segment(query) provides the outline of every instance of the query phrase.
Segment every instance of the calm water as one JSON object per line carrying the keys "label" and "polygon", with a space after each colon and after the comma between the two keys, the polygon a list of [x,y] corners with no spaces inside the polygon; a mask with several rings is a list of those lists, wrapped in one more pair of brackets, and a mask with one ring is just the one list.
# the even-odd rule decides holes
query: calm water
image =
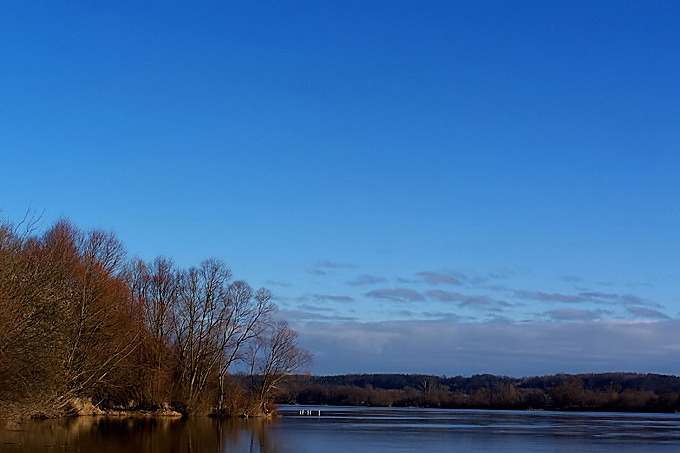
{"label": "calm water", "polygon": [[[680,451],[680,414],[641,414],[530,412],[344,407],[282,406],[282,418],[267,422],[262,420],[222,420],[203,419],[183,420],[170,419],[78,418],[69,420],[33,422],[0,428],[0,452],[6,452],[209,452],[303,452],[368,451],[543,451]],[[314,415],[299,415],[300,410],[311,410]]]}

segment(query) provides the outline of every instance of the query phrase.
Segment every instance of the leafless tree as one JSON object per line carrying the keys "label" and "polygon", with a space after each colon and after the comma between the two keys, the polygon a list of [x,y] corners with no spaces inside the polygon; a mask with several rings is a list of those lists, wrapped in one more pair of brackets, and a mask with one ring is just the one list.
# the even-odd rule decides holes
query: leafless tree
{"label": "leafless tree", "polygon": [[301,370],[311,362],[311,353],[297,346],[297,334],[286,321],[280,320],[274,322],[252,343],[248,359],[251,371],[251,384],[255,398],[260,410],[266,414],[270,411],[268,405],[279,384],[287,377]]}
{"label": "leafless tree", "polygon": [[199,268],[193,268],[180,273],[177,310],[173,319],[173,327],[175,338],[175,346],[178,359],[178,370],[182,386],[184,401],[189,411],[193,411],[203,390],[221,358],[224,344],[222,330],[225,320],[228,316],[228,307],[227,284],[231,274],[230,270],[220,261],[212,259],[203,262]]}
{"label": "leafless tree", "polygon": [[245,281],[237,281],[228,286],[228,305],[222,328],[222,353],[219,360],[217,410],[219,412],[223,410],[225,385],[224,380],[231,365],[237,360],[241,358],[245,344],[260,335],[265,326],[264,320],[276,309],[271,300],[272,296],[269,290],[261,288],[254,295],[251,287]]}
{"label": "leafless tree", "polygon": [[[225,394],[238,395],[234,401],[246,398],[247,389],[235,391],[237,380],[226,380],[234,361],[247,361],[258,378],[258,387],[252,387],[262,408],[280,381],[288,374],[299,369],[309,360],[309,354],[297,348],[294,333],[287,324],[270,320],[275,309],[270,291],[264,289],[254,290],[244,281],[230,282],[231,272],[222,262],[211,259],[187,270],[177,269],[171,259],[160,257],[149,263],[139,259],[127,261],[125,249],[115,235],[101,230],[82,231],[66,220],[60,220],[41,234],[35,234],[35,223],[26,219],[16,226],[0,219],[0,401],[30,400],[62,412],[74,397],[98,397],[127,402],[136,394],[147,406],[168,402],[172,393],[188,412],[196,412],[204,402],[215,405],[218,412],[225,412]],[[238,406],[232,400],[229,411]]]}
{"label": "leafless tree", "polygon": [[170,377],[172,365],[170,359],[171,322],[178,303],[179,284],[178,272],[170,258],[158,257],[152,262],[147,264],[141,259],[132,260],[128,265],[125,272],[126,280],[131,296],[143,308],[143,317],[148,338],[145,349],[147,357],[145,364],[148,368],[146,397],[152,404],[158,404],[166,402],[171,390],[171,381]]}
{"label": "leafless tree", "polygon": [[[45,311],[40,289],[35,283],[44,278],[44,266],[39,265],[39,258],[36,252],[35,241],[19,233],[18,227],[3,220],[0,224],[0,400],[25,396],[37,389],[31,384],[31,371],[41,372],[44,361],[35,346],[41,343],[42,330],[40,326]],[[30,366],[35,360],[36,366]]]}
{"label": "leafless tree", "polygon": [[1,382],[12,382],[14,394],[21,397],[44,400],[45,406],[64,407],[70,398],[95,389],[107,380],[113,370],[121,364],[136,347],[139,330],[135,328],[135,319],[138,315],[132,306],[124,283],[117,274],[122,267],[125,253],[121,244],[112,234],[95,230],[85,234],[66,221],[62,219],[41,236],[18,234],[5,227],[0,229],[0,261],[4,261],[0,271],[0,330],[3,342],[0,348],[0,357],[3,365],[10,364],[11,374],[8,380],[0,376]]}
{"label": "leafless tree", "polygon": [[59,404],[65,404],[70,397],[78,395],[105,382],[112,371],[124,361],[138,346],[141,334],[138,319],[139,314],[135,308],[120,274],[125,258],[125,250],[114,234],[95,230],[84,234],[66,222],[60,222],[48,234],[47,245],[54,244],[66,254],[59,259],[68,265],[69,279],[61,281],[68,296],[60,308],[63,317],[59,325],[63,376],[65,383],[57,399]]}

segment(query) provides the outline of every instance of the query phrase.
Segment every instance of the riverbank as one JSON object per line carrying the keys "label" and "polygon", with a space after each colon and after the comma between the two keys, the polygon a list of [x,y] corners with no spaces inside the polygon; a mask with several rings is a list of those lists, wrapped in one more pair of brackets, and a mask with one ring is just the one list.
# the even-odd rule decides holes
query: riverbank
{"label": "riverbank", "polygon": [[168,405],[152,410],[117,408],[108,408],[102,409],[94,405],[90,399],[85,398],[73,399],[69,404],[69,408],[66,414],[68,416],[106,416],[129,417],[182,417],[183,414],[174,410]]}
{"label": "riverbank", "polygon": [[185,415],[167,406],[155,409],[145,409],[116,407],[112,408],[101,408],[93,404],[91,400],[87,398],[73,398],[63,410],[59,411],[42,407],[35,403],[6,403],[0,404],[0,422],[23,422],[28,420],[45,419],[54,419],[78,417],[135,417],[139,418],[146,417],[182,418]]}
{"label": "riverbank", "polygon": [[269,419],[277,417],[279,413],[277,406],[271,403],[266,405],[266,411],[259,407],[244,407],[240,410],[230,411],[224,409],[220,411],[213,409],[189,413],[181,411],[167,403],[155,408],[148,408],[140,407],[131,402],[126,406],[115,405],[111,406],[93,404],[91,398],[71,398],[62,410],[49,409],[49,405],[40,405],[32,401],[17,402],[11,403],[0,401],[0,423],[7,422],[14,422],[19,423],[31,420],[62,419],[85,417],[152,418],[166,419],[177,418],[197,418],[206,417],[214,419],[228,419],[232,418],[253,419]]}
{"label": "riverbank", "polygon": [[572,375],[564,374],[545,376],[518,378],[488,375],[476,375],[468,377],[443,377],[423,375],[385,374],[367,375],[363,374],[307,377],[302,376],[286,385],[278,399],[277,403],[353,406],[512,410],[643,412],[672,413],[680,411],[680,377],[666,375],[627,373],[603,373]]}

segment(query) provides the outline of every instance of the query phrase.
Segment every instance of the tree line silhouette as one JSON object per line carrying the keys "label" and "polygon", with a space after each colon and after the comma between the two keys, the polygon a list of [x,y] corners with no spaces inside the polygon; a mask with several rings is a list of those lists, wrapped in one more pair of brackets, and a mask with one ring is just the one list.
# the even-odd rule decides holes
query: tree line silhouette
{"label": "tree line silhouette", "polygon": [[278,399],[279,403],[411,407],[491,409],[536,410],[626,411],[647,412],[675,412],[680,410],[680,378],[666,375],[626,373],[602,373],[573,375],[563,374],[523,378],[515,378],[485,374],[468,377],[443,377],[415,374],[360,374],[312,377],[300,376],[286,384]]}
{"label": "tree line silhouette", "polygon": [[[297,346],[296,334],[285,321],[278,319],[269,289],[254,290],[244,281],[231,281],[231,271],[220,261],[208,258],[198,266],[185,269],[176,266],[170,258],[159,257],[150,262],[138,258],[128,259],[126,250],[114,234],[100,230],[81,231],[67,220],[60,220],[43,232],[36,233],[36,222],[27,218],[15,225],[5,220],[0,221],[0,416],[56,416],[74,412],[84,399],[101,408],[160,410],[175,410],[183,414],[262,415],[272,411],[274,393],[286,376],[299,371],[310,361],[310,354]],[[237,363],[248,378],[232,379],[233,369]]]}

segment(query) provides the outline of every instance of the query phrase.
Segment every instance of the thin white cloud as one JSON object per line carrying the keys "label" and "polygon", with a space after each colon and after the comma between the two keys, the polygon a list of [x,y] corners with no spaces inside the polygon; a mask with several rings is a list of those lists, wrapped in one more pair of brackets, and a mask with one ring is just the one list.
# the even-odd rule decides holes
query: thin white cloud
{"label": "thin white cloud", "polygon": [[317,302],[327,301],[332,302],[351,302],[355,299],[349,296],[339,295],[317,294],[310,294],[309,297],[313,300]]}
{"label": "thin white cloud", "polygon": [[334,310],[335,309],[323,306],[318,306],[307,304],[303,304],[298,306],[299,309],[305,311],[319,312],[317,311],[325,312],[333,312]]}
{"label": "thin white cloud", "polygon": [[321,276],[325,276],[333,273],[332,271],[340,269],[352,269],[356,267],[355,265],[344,263],[331,261],[329,260],[317,260],[313,268],[309,272],[314,275]]}
{"label": "thin white cloud", "polygon": [[270,286],[282,287],[286,288],[291,287],[291,284],[287,282],[276,281],[270,280],[266,280],[265,283]]}
{"label": "thin white cloud", "polygon": [[491,298],[491,297],[480,295],[468,295],[454,292],[450,292],[439,290],[430,290],[425,293],[430,298],[442,302],[452,302],[456,303],[460,306],[487,307],[491,306],[502,307],[508,307],[512,305],[507,302]]}
{"label": "thin white cloud", "polygon": [[356,317],[352,317],[337,315],[329,315],[313,312],[301,310],[279,310],[278,315],[291,322],[316,321],[330,321],[339,322],[356,321]]}
{"label": "thin white cloud", "polygon": [[318,260],[315,264],[316,269],[317,268],[326,268],[330,269],[345,268],[354,268],[357,267],[351,264],[344,263],[327,260]]}
{"label": "thin white cloud", "polygon": [[379,289],[371,291],[365,294],[366,296],[374,298],[395,301],[401,302],[410,301],[424,301],[425,299],[423,295],[413,289],[405,288],[396,288],[392,289]]}
{"label": "thin white cloud", "polygon": [[362,274],[354,279],[347,282],[347,285],[354,286],[360,286],[371,285],[375,284],[384,283],[388,281],[386,278],[371,275],[367,274]]}
{"label": "thin white cloud", "polygon": [[556,321],[587,321],[599,319],[606,315],[611,315],[612,311],[602,310],[586,310],[567,308],[553,310],[542,313],[544,315]]}
{"label": "thin white cloud", "polygon": [[591,300],[587,297],[579,295],[569,295],[557,293],[548,293],[537,291],[526,291],[522,290],[520,291],[515,291],[515,297],[520,299],[529,300],[534,300],[546,302],[575,303],[581,303]]}
{"label": "thin white cloud", "polygon": [[621,296],[617,294],[599,292],[597,291],[581,291],[579,295],[586,298],[596,299],[615,300],[619,299]]}
{"label": "thin white cloud", "polygon": [[512,293],[514,297],[524,300],[532,300],[546,302],[552,302],[573,304],[582,303],[609,304],[639,305],[650,306],[660,308],[660,305],[635,295],[629,294],[623,294],[607,293],[596,291],[581,291],[577,294],[548,293],[539,291],[515,290]]}
{"label": "thin white cloud", "polygon": [[435,285],[442,284],[446,284],[453,285],[457,286],[462,285],[462,281],[458,278],[453,276],[435,272],[418,272],[414,275],[416,275],[422,279],[426,283]]}
{"label": "thin white cloud", "polygon": [[669,316],[659,311],[652,309],[640,307],[632,307],[627,310],[636,317],[646,319],[670,319]]}

